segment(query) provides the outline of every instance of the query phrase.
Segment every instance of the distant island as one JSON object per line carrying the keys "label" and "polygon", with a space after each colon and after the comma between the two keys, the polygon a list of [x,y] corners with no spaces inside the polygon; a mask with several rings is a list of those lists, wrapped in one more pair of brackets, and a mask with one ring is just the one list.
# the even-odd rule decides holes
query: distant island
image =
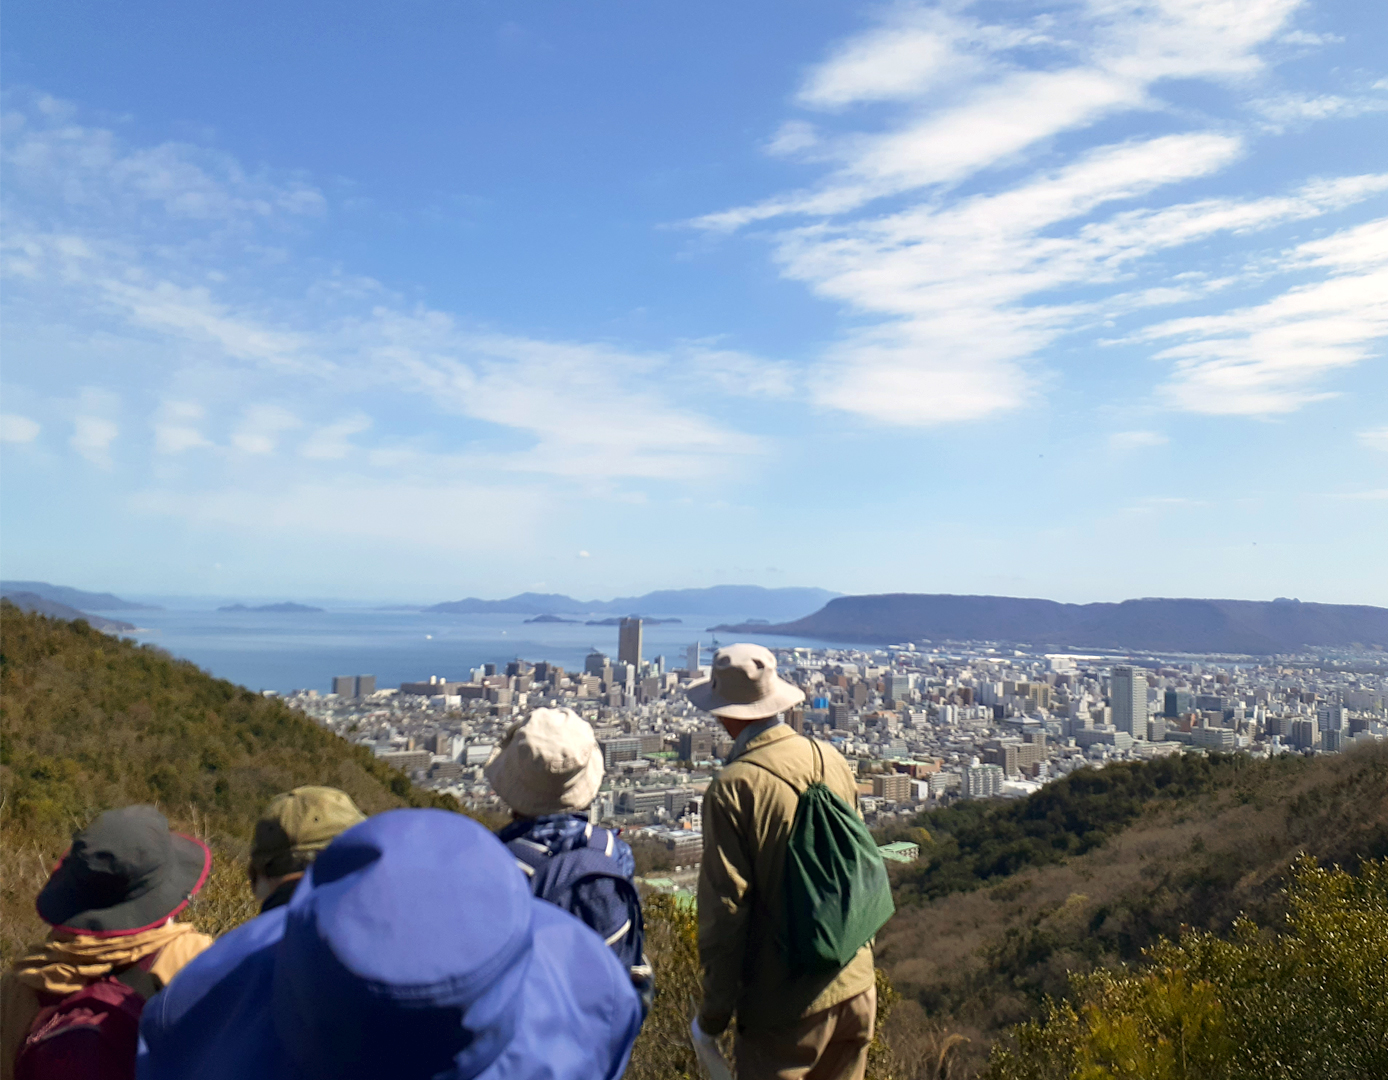
{"label": "distant island", "polygon": [[241,604],[226,605],[218,608],[218,612],[239,613],[269,613],[284,614],[307,613],[322,613],[324,609],[316,607],[289,602],[257,606],[249,606]]}
{"label": "distant island", "polygon": [[527,624],[540,623],[551,624],[555,623],[570,624],[579,624],[582,620],[564,618],[556,615],[545,614],[523,620]]}
{"label": "distant island", "polygon": [[824,589],[804,587],[763,588],[759,586],[719,585],[705,588],[654,591],[637,597],[620,597],[607,601],[596,600],[584,601],[560,594],[524,593],[500,600],[485,600],[473,597],[438,604],[422,609],[431,613],[452,614],[505,614],[575,616],[620,616],[633,611],[652,611],[667,616],[726,616],[736,612],[742,616],[784,620],[797,618],[809,614],[840,594]]}
{"label": "distant island", "polygon": [[1388,649],[1388,607],[1307,603],[1291,599],[1264,601],[1170,598],[1143,598],[1116,603],[1068,604],[1033,598],[901,593],[837,597],[811,616],[774,625],[749,622],[713,627],[718,632],[806,637],[835,642],[888,644],[897,642],[984,641],[1061,648],[1093,648],[1180,653],[1223,653],[1257,655],[1297,652],[1307,648],[1356,646]]}
{"label": "distant island", "polygon": [[[632,618],[638,618],[646,625],[666,625],[681,624],[682,620],[678,618],[652,618],[640,616],[628,616]],[[584,624],[590,626],[620,626],[624,617],[613,617],[599,620],[589,620]]]}

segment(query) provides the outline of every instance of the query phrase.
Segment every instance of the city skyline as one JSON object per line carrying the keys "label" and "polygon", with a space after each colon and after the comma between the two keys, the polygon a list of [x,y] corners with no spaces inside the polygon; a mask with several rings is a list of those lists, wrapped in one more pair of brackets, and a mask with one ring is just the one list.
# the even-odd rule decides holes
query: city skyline
{"label": "city skyline", "polygon": [[539,591],[603,597],[729,581],[835,589],[1044,597],[1078,603],[1157,595],[1388,604],[1376,538],[1388,533],[1388,309],[1388,69],[1382,61],[1383,15],[1371,5],[1283,0],[1091,1],[1010,8],[957,3],[764,9],[545,9],[212,6],[195,13],[151,1],[69,17],[37,3],[7,9],[4,151],[3,575],[141,595],[349,597],[407,601]]}

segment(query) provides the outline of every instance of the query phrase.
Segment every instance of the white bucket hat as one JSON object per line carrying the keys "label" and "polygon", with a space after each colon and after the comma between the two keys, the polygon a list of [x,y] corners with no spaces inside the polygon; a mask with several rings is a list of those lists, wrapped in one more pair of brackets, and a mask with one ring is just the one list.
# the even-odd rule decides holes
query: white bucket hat
{"label": "white bucket hat", "polygon": [[765,647],[749,643],[738,643],[719,649],[714,656],[710,678],[690,684],[687,697],[696,708],[728,719],[751,720],[769,718],[804,701],[805,695],[801,690],[777,676],[775,655]]}
{"label": "white bucket hat", "polygon": [[494,791],[516,813],[527,818],[586,809],[596,797],[604,774],[603,756],[591,726],[571,709],[538,708],[523,720],[512,725],[488,761],[484,772]]}

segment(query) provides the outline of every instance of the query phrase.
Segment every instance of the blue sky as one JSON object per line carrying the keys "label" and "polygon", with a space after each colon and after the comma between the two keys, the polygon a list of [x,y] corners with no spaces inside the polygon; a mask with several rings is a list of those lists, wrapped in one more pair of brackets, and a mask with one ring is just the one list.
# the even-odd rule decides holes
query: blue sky
{"label": "blue sky", "polygon": [[1,569],[3,574],[127,592],[433,599],[544,589],[595,597],[733,581],[846,590],[1004,593],[1080,601],[1176,594],[1388,604],[1388,49],[1388,8],[1344,0],[1094,0],[1072,3],[845,4],[485,3],[104,4],[19,0],[5,11]]}

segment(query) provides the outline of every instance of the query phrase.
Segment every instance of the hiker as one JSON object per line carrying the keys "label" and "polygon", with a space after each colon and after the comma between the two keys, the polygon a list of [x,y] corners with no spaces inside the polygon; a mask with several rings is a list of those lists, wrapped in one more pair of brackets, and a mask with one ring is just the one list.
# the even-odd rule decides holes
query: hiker
{"label": "hiker", "polygon": [[134,1080],[138,1019],[146,1001],[213,941],[187,923],[172,922],[206,881],[212,861],[208,847],[196,838],[171,832],[166,818],[153,806],[139,805],[105,811],[78,833],[36,899],[37,914],[53,928],[46,939],[17,961],[0,979],[0,1080]]}
{"label": "hiker", "polygon": [[653,999],[654,987],[651,968],[644,952],[644,931],[639,894],[634,884],[635,862],[631,849],[615,832],[594,826],[588,811],[599,790],[604,773],[603,755],[590,725],[572,710],[540,708],[511,726],[486,766],[486,775],[498,797],[512,810],[514,820],[498,833],[530,881],[534,894],[569,911],[595,930],[627,967],[643,1003],[643,1017]]}
{"label": "hiker", "polygon": [[139,1063],[141,1080],[380,1080],[391,1076],[440,1079],[540,1077],[550,1080],[614,1080],[623,1072],[640,1024],[640,1003],[623,966],[593,933],[557,908],[534,898],[510,854],[486,828],[456,812],[407,809],[379,813],[338,836],[311,864],[289,904],[231,930],[191,964],[144,1012]]}
{"label": "hiker", "polygon": [[[703,803],[703,853],[698,889],[699,941],[704,997],[690,1028],[695,1048],[711,1075],[728,1075],[716,1041],[736,1015],[735,1055],[738,1080],[863,1080],[877,1003],[871,939],[891,912],[890,894],[878,851],[858,816],[856,778],[834,748],[797,734],[779,715],[804,700],[802,691],[778,677],[774,654],[757,644],[733,644],[716,652],[709,678],[689,686],[689,701],[718,718],[734,743],[724,768],[706,791]],[[848,925],[835,926],[825,913],[837,909]],[[817,829],[819,836],[802,834],[802,820]],[[855,889],[855,875],[870,886]]]}
{"label": "hiker", "polygon": [[255,826],[248,868],[250,882],[262,914],[288,903],[305,871],[318,853],[340,833],[364,820],[365,816],[346,793],[331,787],[303,786],[275,797]]}

